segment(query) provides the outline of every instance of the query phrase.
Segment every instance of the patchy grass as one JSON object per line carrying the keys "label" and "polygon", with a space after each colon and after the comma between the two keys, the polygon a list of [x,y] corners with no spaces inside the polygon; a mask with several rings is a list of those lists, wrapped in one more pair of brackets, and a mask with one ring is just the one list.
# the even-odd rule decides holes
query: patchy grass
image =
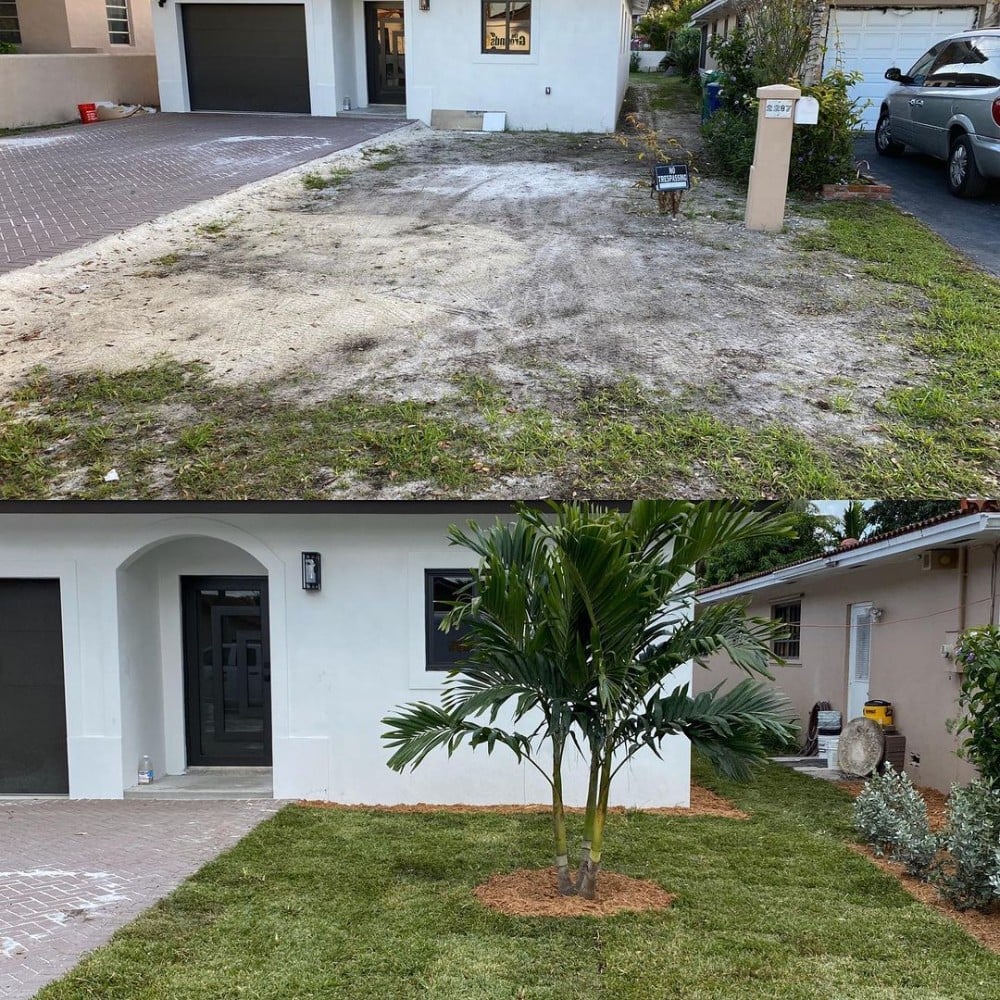
{"label": "patchy grass", "polygon": [[605,854],[610,869],[653,880],[679,896],[670,911],[603,918],[513,918],[484,909],[470,891],[492,873],[545,864],[550,853],[550,824],[545,814],[402,813],[286,808],[83,961],[71,974],[40,992],[38,1000],[131,1000],[349,997],[353,1000],[432,997],[442,1000],[569,1000],[576,997],[814,1000],[848,996],[854,1000],[981,1000],[1000,976],[1000,958],[987,952],[951,922],[911,899],[894,880],[843,845],[850,836],[850,797],[835,787],[773,766],[748,788],[707,779],[753,815],[749,821],[627,813],[610,817]]}
{"label": "patchy grass", "polygon": [[361,151],[362,159],[367,162],[370,168],[377,171],[386,171],[407,162],[402,147],[396,144],[389,144],[381,147],[368,147]]}
{"label": "patchy grass", "polygon": [[196,231],[201,235],[209,237],[215,237],[221,235],[232,225],[235,220],[218,219],[210,221],[196,226]]}
{"label": "patchy grass", "polygon": [[183,259],[183,254],[172,252],[152,259],[150,263],[162,267],[173,267],[180,263]]}
{"label": "patchy grass", "polygon": [[[930,436],[915,432],[904,444],[910,461],[893,461],[903,446],[886,455],[841,441],[842,453],[833,454],[781,423],[739,428],[676,397],[650,392],[632,378],[594,386],[566,373],[548,375],[558,402],[545,406],[513,400],[501,384],[480,375],[456,375],[454,393],[433,401],[376,399],[353,393],[300,405],[292,401],[308,384],[308,376],[240,387],[212,380],[203,366],[164,360],[149,367],[117,374],[89,373],[59,378],[38,371],[0,410],[0,499],[37,497],[218,499],[320,497],[389,489],[421,495],[471,496],[490,492],[498,481],[523,480],[529,483],[518,495],[535,495],[535,482],[562,496],[576,492],[627,497],[694,492],[707,483],[731,496],[931,495],[946,482],[955,491],[969,484],[972,466],[960,465]],[[102,476],[114,466],[121,481],[105,484]]]}
{"label": "patchy grass", "polygon": [[38,132],[64,128],[74,124],[80,124],[78,120],[70,120],[72,121],[38,125],[31,125],[14,128],[0,128],[0,138],[11,137]]}
{"label": "patchy grass", "polygon": [[350,177],[351,171],[345,167],[334,167],[326,175],[313,172],[304,175],[302,179],[303,186],[308,190],[323,190],[340,186]]}
{"label": "patchy grass", "polygon": [[832,250],[860,261],[866,273],[884,282],[917,289],[930,305],[910,318],[914,347],[934,362],[930,380],[891,392],[881,406],[887,429],[897,443],[896,458],[918,473],[928,463],[957,462],[966,467],[971,477],[975,468],[1000,469],[1000,299],[1000,281],[978,270],[914,218],[904,215],[889,204],[840,204],[818,208],[828,227],[814,230],[798,238],[803,250]]}

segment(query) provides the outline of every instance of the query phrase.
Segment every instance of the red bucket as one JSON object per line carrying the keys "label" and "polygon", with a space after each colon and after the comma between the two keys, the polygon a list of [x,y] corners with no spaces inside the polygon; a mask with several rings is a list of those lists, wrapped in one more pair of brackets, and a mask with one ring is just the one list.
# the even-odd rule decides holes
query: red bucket
{"label": "red bucket", "polygon": [[77,105],[81,122],[86,123],[92,123],[98,120],[96,104],[91,103]]}

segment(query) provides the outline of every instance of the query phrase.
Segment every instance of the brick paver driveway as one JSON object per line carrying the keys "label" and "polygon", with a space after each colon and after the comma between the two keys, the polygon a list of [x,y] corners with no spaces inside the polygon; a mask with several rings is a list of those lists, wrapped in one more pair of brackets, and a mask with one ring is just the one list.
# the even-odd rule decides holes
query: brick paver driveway
{"label": "brick paver driveway", "polygon": [[205,863],[236,842],[282,804],[271,800],[185,801],[80,801],[28,799],[0,801],[0,996],[6,1000],[24,1000],[75,965],[84,953],[105,942],[114,931],[167,893]]}
{"label": "brick paver driveway", "polygon": [[199,114],[195,115],[161,114],[152,116],[68,127],[0,139],[0,273],[31,264],[316,158],[322,157],[400,127],[403,121],[388,119]]}

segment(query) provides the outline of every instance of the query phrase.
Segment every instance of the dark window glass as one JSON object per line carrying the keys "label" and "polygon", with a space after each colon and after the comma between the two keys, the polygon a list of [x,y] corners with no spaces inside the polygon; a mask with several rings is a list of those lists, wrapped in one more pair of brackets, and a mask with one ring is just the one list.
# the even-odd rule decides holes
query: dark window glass
{"label": "dark window glass", "polygon": [[110,43],[115,44],[131,44],[131,37],[128,6],[126,0],[119,0],[115,1],[107,0],[106,5],[106,12]]}
{"label": "dark window glass", "polygon": [[441,624],[457,602],[468,599],[472,593],[471,586],[472,576],[468,571],[439,569],[425,571],[426,667],[428,671],[451,671],[465,658],[466,650],[463,640],[468,631],[467,626],[445,632],[441,631]]}
{"label": "dark window glass", "polygon": [[797,601],[772,606],[772,617],[786,626],[787,636],[783,639],[775,640],[771,646],[775,655],[784,659],[798,659],[800,655],[801,611],[801,602]]}
{"label": "dark window glass", "polygon": [[969,48],[968,42],[961,40],[948,43],[941,51],[928,71],[924,85],[928,87],[947,88],[956,86],[963,71]]}
{"label": "dark window glass", "polygon": [[968,50],[958,85],[989,88],[1000,86],[1000,37],[985,37],[967,40]]}
{"label": "dark window glass", "polygon": [[16,2],[12,0],[0,0],[0,42],[15,44],[21,44],[21,39]]}
{"label": "dark window glass", "polygon": [[483,23],[482,38],[482,53],[503,53],[526,54],[530,53],[531,18],[531,0],[482,0]]}
{"label": "dark window glass", "polygon": [[939,43],[932,48],[913,65],[906,75],[914,85],[922,86],[931,67],[944,47],[944,43]]}

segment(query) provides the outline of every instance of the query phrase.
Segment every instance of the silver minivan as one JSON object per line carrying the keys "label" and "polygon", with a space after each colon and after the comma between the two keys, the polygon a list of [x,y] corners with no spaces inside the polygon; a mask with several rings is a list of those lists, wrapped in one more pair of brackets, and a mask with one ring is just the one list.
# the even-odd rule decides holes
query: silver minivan
{"label": "silver minivan", "polygon": [[990,179],[1000,179],[1000,28],[962,32],[933,45],[904,75],[896,66],[887,70],[884,77],[896,83],[883,101],[875,133],[876,150],[883,156],[899,156],[906,147],[948,161],[948,189],[958,197],[974,197],[984,192]]}

